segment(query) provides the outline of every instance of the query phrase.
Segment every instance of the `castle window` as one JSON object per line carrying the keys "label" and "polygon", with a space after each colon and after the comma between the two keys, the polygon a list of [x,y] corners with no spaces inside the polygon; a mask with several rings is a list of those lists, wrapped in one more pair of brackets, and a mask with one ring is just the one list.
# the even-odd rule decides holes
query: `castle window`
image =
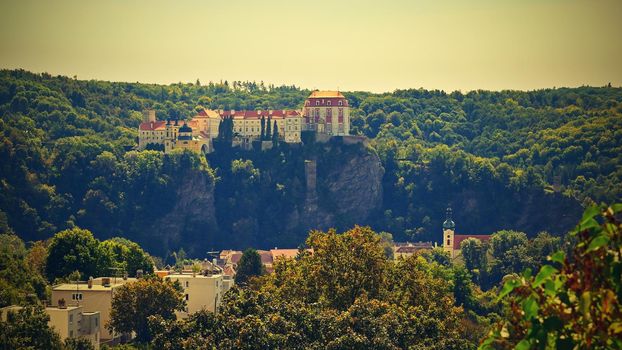
{"label": "castle window", "polygon": [[449,240],[447,240],[447,244],[445,245],[449,245],[447,246],[451,245],[451,241]]}

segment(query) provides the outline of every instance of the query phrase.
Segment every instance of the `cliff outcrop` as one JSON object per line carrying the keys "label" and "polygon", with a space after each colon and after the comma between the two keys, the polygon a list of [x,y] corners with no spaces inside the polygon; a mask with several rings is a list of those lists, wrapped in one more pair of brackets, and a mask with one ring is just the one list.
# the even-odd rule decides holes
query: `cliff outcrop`
{"label": "cliff outcrop", "polygon": [[[316,177],[317,187],[313,189],[307,188],[307,193],[301,215],[295,215],[300,222],[298,226],[304,230],[315,229],[327,229],[333,227],[340,229],[345,229],[356,224],[366,224],[368,219],[374,212],[382,207],[382,199],[383,195],[382,180],[384,169],[378,156],[375,152],[360,145],[354,146],[330,146],[326,154],[311,161],[317,163],[317,167],[306,167],[306,177]],[[317,174],[310,174],[316,168]]]}
{"label": "cliff outcrop", "polygon": [[218,231],[215,209],[214,192],[214,180],[209,173],[202,171],[190,171],[180,178],[175,180],[176,184],[175,199],[172,210],[165,215],[154,221],[149,231],[149,238],[145,245],[154,247],[150,251],[166,252],[168,250],[175,250],[180,246],[185,246],[188,253],[204,254],[213,240]]}

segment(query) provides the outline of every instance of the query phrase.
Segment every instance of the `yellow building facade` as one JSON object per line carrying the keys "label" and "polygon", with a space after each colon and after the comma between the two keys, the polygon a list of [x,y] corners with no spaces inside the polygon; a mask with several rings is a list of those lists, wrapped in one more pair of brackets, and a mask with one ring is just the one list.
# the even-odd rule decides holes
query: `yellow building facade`
{"label": "yellow building facade", "polygon": [[[129,282],[136,281],[135,277],[126,279],[101,277],[92,280],[92,282],[84,283],[66,283],[53,286],[52,291],[52,304],[57,307],[59,306],[59,301],[64,300],[67,306],[79,306],[86,312],[99,312],[100,318],[100,324],[106,324],[110,319],[112,299],[115,289]],[[101,327],[101,341],[106,342],[120,337],[122,335],[110,333],[105,327]]]}
{"label": "yellow building facade", "polygon": [[223,274],[218,274],[208,275],[188,273],[173,273],[163,277],[172,281],[177,281],[181,284],[186,302],[186,310],[176,312],[177,318],[186,318],[191,314],[201,310],[205,310],[216,313],[220,306],[223,290],[231,287],[227,284],[223,284]]}

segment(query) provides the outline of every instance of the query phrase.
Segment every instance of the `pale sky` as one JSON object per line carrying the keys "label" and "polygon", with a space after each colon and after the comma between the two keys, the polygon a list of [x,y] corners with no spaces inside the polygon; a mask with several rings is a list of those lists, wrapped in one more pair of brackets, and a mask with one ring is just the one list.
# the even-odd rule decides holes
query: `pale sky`
{"label": "pale sky", "polygon": [[0,0],[0,68],[14,68],[101,80],[162,83],[230,80],[251,80],[321,89],[392,91],[398,88],[419,88],[469,91],[475,89],[531,89],[566,86],[622,84],[622,0],[439,0],[311,1],[277,0],[248,1],[238,0],[58,0]]}

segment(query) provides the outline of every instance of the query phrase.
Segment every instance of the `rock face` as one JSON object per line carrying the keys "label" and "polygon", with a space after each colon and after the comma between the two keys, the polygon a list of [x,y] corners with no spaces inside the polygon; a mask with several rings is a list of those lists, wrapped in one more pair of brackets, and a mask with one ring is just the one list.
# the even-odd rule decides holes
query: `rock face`
{"label": "rock face", "polygon": [[197,171],[190,171],[182,177],[176,190],[176,199],[173,209],[167,214],[154,222],[150,230],[152,238],[146,245],[155,245],[151,251],[165,252],[171,248],[180,246],[191,247],[186,251],[191,254],[195,252],[202,254],[208,248],[218,230],[214,202],[214,182],[209,174]]}
{"label": "rock face", "polygon": [[[300,227],[307,229],[327,229],[333,227],[341,229],[349,228],[356,224],[365,224],[370,215],[382,206],[383,191],[382,186],[382,178],[384,174],[384,169],[378,156],[373,152],[366,149],[362,149],[355,153],[337,153],[338,161],[333,162],[321,161],[317,163],[317,187],[314,194],[312,189],[307,189],[306,199],[300,220]],[[308,170],[316,167],[307,167],[306,177],[314,177]]]}

